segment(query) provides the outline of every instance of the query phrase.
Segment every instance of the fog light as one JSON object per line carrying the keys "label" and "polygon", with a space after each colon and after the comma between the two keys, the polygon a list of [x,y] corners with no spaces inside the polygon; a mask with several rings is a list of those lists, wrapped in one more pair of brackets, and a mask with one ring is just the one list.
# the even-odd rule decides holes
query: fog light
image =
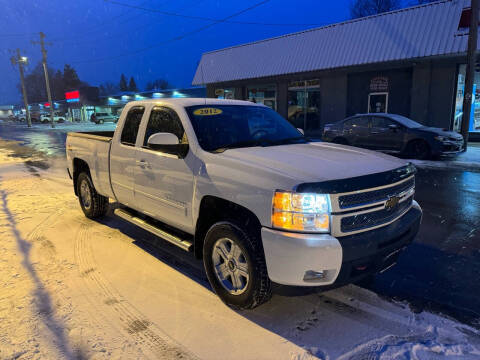
{"label": "fog light", "polygon": [[324,279],[326,274],[326,271],[318,271],[308,270],[310,271],[306,271],[303,280],[306,281],[315,281]]}

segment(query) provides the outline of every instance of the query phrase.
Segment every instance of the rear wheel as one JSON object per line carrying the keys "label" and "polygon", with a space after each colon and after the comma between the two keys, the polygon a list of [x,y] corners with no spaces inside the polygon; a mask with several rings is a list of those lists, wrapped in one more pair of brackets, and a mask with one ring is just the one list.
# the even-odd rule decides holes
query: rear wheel
{"label": "rear wheel", "polygon": [[107,213],[108,209],[108,198],[98,194],[95,189],[90,177],[87,173],[83,172],[78,176],[77,183],[77,192],[80,204],[81,207],[86,217],[91,219],[103,217]]}
{"label": "rear wheel", "polygon": [[236,309],[251,309],[269,300],[271,296],[271,284],[267,273],[265,260],[259,239],[243,230],[232,222],[221,222],[213,225],[207,233],[204,244],[203,253],[204,266],[211,286],[220,299],[229,306]]}
{"label": "rear wheel", "polygon": [[427,159],[431,157],[431,151],[430,147],[426,141],[422,140],[414,140],[407,144],[406,153],[408,157],[411,157],[417,159]]}
{"label": "rear wheel", "polygon": [[334,138],[332,142],[338,144],[347,145],[349,144],[348,140],[342,137],[336,137],[338,138]]}

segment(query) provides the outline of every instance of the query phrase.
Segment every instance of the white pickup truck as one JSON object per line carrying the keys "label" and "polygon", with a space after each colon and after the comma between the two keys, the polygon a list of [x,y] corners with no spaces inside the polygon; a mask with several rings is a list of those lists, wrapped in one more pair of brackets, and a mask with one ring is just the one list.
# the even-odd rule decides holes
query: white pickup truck
{"label": "white pickup truck", "polygon": [[395,264],[398,254],[416,237],[423,213],[414,198],[415,168],[405,161],[383,154],[347,146],[312,141],[269,107],[244,101],[207,99],[166,99],[135,101],[127,104],[120,118],[115,132],[69,133],[66,142],[68,169],[83,212],[91,219],[106,215],[110,199],[116,202],[114,214],[201,258],[212,288],[225,303],[235,308],[252,308],[268,300],[271,295],[271,283],[300,286],[336,286],[353,282],[386,269]]}
{"label": "white pickup truck", "polygon": [[[66,117],[64,113],[55,111],[54,114],[53,121],[56,122],[61,123],[65,122]],[[51,122],[51,114],[49,113],[44,113],[46,114],[42,114],[40,118],[40,122],[44,123],[48,123]]]}

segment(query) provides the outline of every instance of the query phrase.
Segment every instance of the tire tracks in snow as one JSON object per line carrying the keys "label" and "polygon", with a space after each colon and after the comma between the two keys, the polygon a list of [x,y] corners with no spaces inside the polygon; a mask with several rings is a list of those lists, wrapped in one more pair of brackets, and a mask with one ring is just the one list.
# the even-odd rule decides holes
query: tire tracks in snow
{"label": "tire tracks in snow", "polygon": [[[196,356],[175,341],[162,331],[159,327],[149,320],[132,304],[122,296],[106,278],[102,275],[94,256],[91,244],[92,236],[91,231],[92,224],[87,222],[82,222],[78,231],[75,237],[74,254],[80,277],[82,278],[86,292],[86,296],[93,307],[106,306],[112,312],[121,328],[120,332],[122,332],[140,344],[145,346],[151,351],[153,358],[170,359],[198,359]],[[113,320],[105,315],[107,321]],[[103,304],[99,303],[100,298]]]}

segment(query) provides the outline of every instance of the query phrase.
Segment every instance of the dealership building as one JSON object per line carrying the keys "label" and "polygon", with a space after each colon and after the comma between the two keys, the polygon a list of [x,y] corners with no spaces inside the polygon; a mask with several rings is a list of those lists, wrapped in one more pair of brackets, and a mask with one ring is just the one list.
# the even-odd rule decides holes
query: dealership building
{"label": "dealership building", "polygon": [[[461,126],[470,12],[470,0],[446,0],[349,21],[214,51],[203,54],[193,80],[193,85],[206,85],[208,97],[242,99],[264,104],[274,109],[298,127],[304,128],[307,134],[319,134],[325,124],[335,122],[357,113],[382,112],[401,114],[428,126],[459,130]],[[470,130],[472,139],[480,137],[480,71],[475,73],[474,102],[471,113]]]}

